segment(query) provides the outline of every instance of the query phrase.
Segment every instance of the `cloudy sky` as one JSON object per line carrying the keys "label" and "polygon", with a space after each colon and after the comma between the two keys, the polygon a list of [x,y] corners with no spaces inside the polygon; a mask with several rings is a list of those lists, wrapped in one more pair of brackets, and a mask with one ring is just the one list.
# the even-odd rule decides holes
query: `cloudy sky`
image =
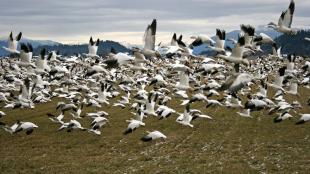
{"label": "cloudy sky", "polygon": [[[7,37],[11,29],[16,35],[18,31],[23,31],[25,37],[33,39],[47,39],[67,43],[84,43],[88,41],[90,35],[97,37],[103,40],[113,40],[121,42],[126,42],[134,44],[141,44],[143,34],[147,24],[151,22],[154,17],[158,20],[158,34],[157,41],[168,41],[174,32],[181,33],[188,37],[195,34],[205,34],[214,35],[216,28],[221,28],[228,31],[238,29],[240,24],[264,25],[272,21],[277,21],[282,11],[288,7],[289,0],[73,0],[0,0],[0,37]],[[295,0],[296,4],[296,9],[292,27],[301,28],[310,28],[310,0]]]}

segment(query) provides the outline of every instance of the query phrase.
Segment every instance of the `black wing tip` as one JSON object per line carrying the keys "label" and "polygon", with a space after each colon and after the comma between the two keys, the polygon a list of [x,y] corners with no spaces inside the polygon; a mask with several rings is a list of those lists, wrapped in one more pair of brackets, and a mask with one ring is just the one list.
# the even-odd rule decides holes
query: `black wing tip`
{"label": "black wing tip", "polygon": [[22,32],[21,32],[16,36],[16,40],[19,41],[20,41],[22,36]]}
{"label": "black wing tip", "polygon": [[145,136],[140,139],[144,142],[148,142],[152,140],[152,138],[146,135],[147,136]]}
{"label": "black wing tip", "polygon": [[99,38],[98,38],[95,45],[98,46],[99,46],[100,40]]}
{"label": "black wing tip", "polygon": [[89,42],[90,45],[94,45],[94,42],[92,37],[91,35]]}
{"label": "black wing tip", "polygon": [[239,36],[238,42],[240,46],[244,46],[245,44],[245,37],[243,36]]}
{"label": "black wing tip", "polygon": [[303,124],[306,122],[303,120],[300,120],[294,124],[298,125]]}
{"label": "black wing tip", "polygon": [[275,122],[273,123],[278,123],[282,122],[282,119],[278,118],[280,117],[275,117],[273,121]]}
{"label": "black wing tip", "polygon": [[27,45],[29,52],[33,52],[33,47],[29,42]]}
{"label": "black wing tip", "polygon": [[26,53],[30,52],[29,51],[28,46],[26,44],[22,43],[21,42],[21,46],[20,46],[22,51],[24,51]]}
{"label": "black wing tip", "polygon": [[43,48],[40,53],[41,58],[44,59],[45,54],[46,52],[46,50],[47,49]]}
{"label": "black wing tip", "polygon": [[133,130],[129,128],[128,128],[122,133],[125,135],[126,135],[133,132]]}

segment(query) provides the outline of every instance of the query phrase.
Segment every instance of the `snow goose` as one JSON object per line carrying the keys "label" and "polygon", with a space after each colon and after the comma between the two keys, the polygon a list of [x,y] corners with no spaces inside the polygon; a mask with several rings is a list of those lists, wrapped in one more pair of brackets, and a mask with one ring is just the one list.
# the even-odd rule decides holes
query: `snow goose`
{"label": "snow goose", "polygon": [[254,40],[253,41],[257,43],[268,44],[273,44],[275,43],[273,39],[271,37],[264,33],[260,33],[259,36],[255,36]]}
{"label": "snow goose", "polygon": [[244,34],[245,45],[244,43],[245,48],[249,48],[252,49],[253,47],[253,42],[255,33],[255,29],[254,27],[250,25],[246,25],[242,24],[241,27],[241,29]]}
{"label": "snow goose", "polygon": [[45,58],[45,52],[46,52],[45,48],[43,48],[40,53],[40,55],[37,59],[35,63],[36,67],[35,72],[38,74],[47,74],[45,67],[45,65],[47,65],[46,61],[48,61]]}
{"label": "snow goose", "polygon": [[194,127],[191,123],[191,122],[193,118],[193,117],[190,112],[190,104],[187,104],[185,109],[182,115],[181,113],[180,116],[176,119],[176,123],[177,122],[185,126]]}
{"label": "snow goose", "polygon": [[72,110],[76,111],[78,109],[76,105],[72,103],[67,104],[63,102],[58,102],[57,105],[56,110],[60,109],[62,113],[66,113],[64,112]]}
{"label": "snow goose", "polygon": [[92,57],[98,57],[97,54],[97,52],[100,41],[101,40],[97,39],[96,42],[94,42],[92,37],[91,36],[89,41],[88,48],[88,54],[86,54],[87,56]]}
{"label": "snow goose", "polygon": [[99,130],[100,128],[108,123],[108,119],[104,117],[95,117],[91,124],[91,129],[95,130]]}
{"label": "snow goose", "polygon": [[252,78],[253,78],[250,74],[244,73],[240,73],[242,74],[234,74],[227,79],[221,86],[219,89],[220,90],[228,90],[229,93],[235,93],[240,90],[244,87],[248,85],[250,82],[254,82]]}
{"label": "snow goose", "polygon": [[291,28],[291,25],[293,20],[293,16],[295,9],[295,4],[294,0],[291,0],[289,6],[287,10],[283,11],[278,21],[278,24],[276,24],[273,22],[269,23],[268,26],[268,27],[272,28],[277,31],[282,33],[287,34],[293,35],[297,34],[297,31]]}
{"label": "snow goose", "polygon": [[152,23],[149,25],[148,25],[144,34],[143,40],[144,44],[144,46],[141,52],[145,55],[145,57],[149,58],[154,57],[160,57],[160,55],[158,51],[155,51],[156,32],[157,24],[157,20],[155,19],[153,19]]}
{"label": "snow goose", "polygon": [[214,47],[212,46],[210,46],[210,48],[220,54],[226,54],[225,51],[225,47],[224,49],[225,44],[226,34],[225,30],[216,29],[216,39],[215,43],[216,42]]}
{"label": "snow goose", "polygon": [[15,133],[25,130],[27,135],[29,135],[33,132],[34,128],[38,128],[38,126],[31,122],[24,122],[18,121],[17,124],[18,125],[14,131],[13,133]]}
{"label": "snow goose", "polygon": [[[234,48],[233,47],[232,54],[230,56],[222,55],[217,55],[217,57],[221,58],[226,61],[239,65],[240,63],[245,65],[248,66],[250,65],[250,62],[245,58],[243,58],[244,48],[245,42],[245,38],[244,36],[240,36],[237,43]],[[239,71],[237,70],[236,70],[237,72]]]}
{"label": "snow goose", "polygon": [[64,118],[64,114],[61,112],[57,117],[54,115],[50,113],[47,113],[47,115],[52,122],[57,123],[63,123],[62,119]]}
{"label": "snow goose", "polygon": [[147,131],[148,134],[142,137],[141,140],[145,142],[152,141],[150,140],[162,139],[166,139],[167,137],[162,133],[158,131],[154,131],[150,132]]}
{"label": "snow goose", "polygon": [[126,130],[125,130],[123,134],[126,135],[133,132],[135,130],[139,127],[141,126],[145,126],[145,123],[142,122],[138,120],[130,119],[132,120],[127,120],[125,121],[129,123]]}
{"label": "snow goose", "polygon": [[192,37],[190,38],[195,40],[188,46],[191,48],[202,45],[203,44],[214,45],[216,42],[208,36],[206,35],[199,35],[197,36],[190,36]]}
{"label": "snow goose", "polygon": [[86,130],[88,129],[83,128],[80,123],[76,120],[70,120],[70,121],[65,123],[61,122],[62,125],[61,126],[58,130],[59,131],[66,129],[67,129],[67,132],[71,132],[73,129],[77,129],[85,131]]}
{"label": "snow goose", "polygon": [[272,55],[269,56],[272,58],[283,60],[283,58],[281,52],[281,47],[278,48],[277,44],[275,43],[273,43],[272,46]]}
{"label": "snow goose", "polygon": [[300,114],[301,116],[298,122],[295,123],[297,124],[302,124],[306,122],[310,121],[310,114]]}
{"label": "snow goose", "polygon": [[21,32],[17,35],[15,39],[13,37],[13,33],[11,32],[8,38],[8,47],[9,48],[5,47],[2,48],[11,53],[15,53],[19,54],[20,53],[17,49],[18,43],[20,40],[22,36],[22,32]]}
{"label": "snow goose", "polygon": [[286,66],[284,67],[279,68],[277,76],[276,76],[274,81],[271,85],[271,83],[267,83],[270,87],[275,88],[275,89],[284,91],[283,87],[282,89],[284,77],[286,68]]}
{"label": "snow goose", "polygon": [[167,118],[172,114],[177,112],[173,109],[163,105],[161,105],[161,107],[160,105],[156,111],[157,115],[161,117],[159,119]]}
{"label": "snow goose", "polygon": [[33,53],[33,48],[31,44],[27,44],[27,45],[22,43],[21,46],[20,57],[20,61],[18,63],[19,66],[27,67],[31,67],[35,68],[35,65],[31,62]]}
{"label": "snow goose", "polygon": [[241,112],[237,112],[237,114],[243,117],[253,118],[252,117],[250,114],[250,109],[243,109],[243,111]]}
{"label": "snow goose", "polygon": [[280,114],[278,114],[280,115],[274,118],[274,123],[278,123],[283,121],[284,120],[292,118],[293,116],[286,111],[284,112]]}

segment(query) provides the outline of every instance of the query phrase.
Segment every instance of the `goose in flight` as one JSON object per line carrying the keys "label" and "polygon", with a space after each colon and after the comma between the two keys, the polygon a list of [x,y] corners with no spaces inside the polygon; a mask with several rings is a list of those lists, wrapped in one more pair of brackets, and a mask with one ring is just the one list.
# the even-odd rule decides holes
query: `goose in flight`
{"label": "goose in flight", "polygon": [[218,53],[222,54],[226,54],[225,51],[225,47],[224,49],[225,44],[226,34],[225,30],[216,29],[216,37],[215,46],[210,46],[210,48]]}
{"label": "goose in flight", "polygon": [[238,74],[234,74],[227,79],[222,85],[219,90],[228,90],[229,93],[235,93],[242,89],[243,87],[247,86],[250,82],[254,82],[253,79],[253,78],[250,74],[244,73],[240,73],[242,74],[236,73]]}
{"label": "goose in flight", "polygon": [[141,52],[143,53],[146,58],[156,57],[160,57],[160,56],[159,52],[155,50],[156,33],[157,27],[157,20],[155,19],[154,18],[151,24],[147,26],[146,31],[145,31],[143,39],[144,47]]}
{"label": "goose in flight", "polygon": [[293,20],[293,16],[295,9],[295,4],[294,0],[291,0],[288,9],[282,12],[282,13],[278,21],[278,24],[276,24],[273,22],[269,23],[267,26],[271,28],[272,28],[277,31],[285,34],[296,35],[297,33],[297,31],[296,30],[291,28],[291,25]]}
{"label": "goose in flight", "polygon": [[94,42],[92,37],[90,37],[88,48],[88,54],[86,54],[87,56],[94,57],[98,57],[97,52],[100,41],[101,40],[97,39],[96,42]]}
{"label": "goose in flight", "polygon": [[37,128],[39,127],[35,124],[31,122],[23,122],[18,120],[17,122],[10,127],[6,126],[4,126],[4,128],[7,132],[11,133],[15,133],[25,130],[27,135],[30,135],[36,127]]}
{"label": "goose in flight", "polygon": [[27,45],[22,43],[21,46],[20,56],[20,60],[17,64],[20,66],[26,67],[30,67],[35,68],[36,66],[31,62],[33,53],[33,48],[31,44],[27,44]]}
{"label": "goose in flight", "polygon": [[131,119],[132,120],[127,120],[125,121],[129,123],[127,128],[124,132],[123,134],[126,135],[133,132],[135,130],[139,127],[141,126],[145,126],[145,122],[144,124],[142,121]]}
{"label": "goose in flight", "polygon": [[148,134],[142,137],[141,140],[145,142],[152,141],[150,140],[162,139],[166,139],[167,137],[162,133],[158,131],[154,131],[150,132],[147,131]]}
{"label": "goose in flight", "polygon": [[271,37],[264,33],[260,33],[259,36],[255,36],[254,40],[253,41],[257,43],[266,44],[274,44],[275,42]]}
{"label": "goose in flight", "polygon": [[[239,37],[238,41],[232,51],[232,54],[230,56],[222,55],[218,55],[217,57],[224,59],[226,61],[233,63],[237,66],[239,66],[239,64],[245,64],[243,65],[249,66],[250,65],[250,61],[249,63],[248,59],[244,58],[243,57],[245,42],[246,41],[244,36],[240,36],[242,37]],[[236,73],[237,72],[240,70],[236,69]]]}
{"label": "goose in flight", "polygon": [[275,43],[273,43],[272,46],[272,55],[269,56],[272,58],[278,59],[282,60],[283,58],[281,54],[281,47],[278,48],[277,44]]}
{"label": "goose in flight", "polygon": [[189,48],[191,48],[202,45],[203,44],[214,45],[216,43],[213,39],[206,35],[200,35],[196,36],[191,36],[191,39],[195,39],[194,40],[189,46]]}
{"label": "goose in flight", "polygon": [[280,114],[276,117],[274,119],[274,123],[278,123],[284,120],[292,118],[293,116],[286,111]]}
{"label": "goose in flight", "polygon": [[253,49],[251,48],[253,48],[253,44],[255,32],[255,28],[254,27],[250,25],[245,25],[243,24],[239,27],[241,27],[241,30],[244,34],[245,42],[244,46],[247,48]]}
{"label": "goose in flight", "polygon": [[11,53],[15,53],[19,54],[20,53],[17,49],[18,43],[21,39],[22,35],[22,32],[21,32],[17,35],[15,39],[13,37],[13,33],[11,32],[8,38],[8,49],[7,47],[3,47],[3,49],[5,49],[7,51]]}

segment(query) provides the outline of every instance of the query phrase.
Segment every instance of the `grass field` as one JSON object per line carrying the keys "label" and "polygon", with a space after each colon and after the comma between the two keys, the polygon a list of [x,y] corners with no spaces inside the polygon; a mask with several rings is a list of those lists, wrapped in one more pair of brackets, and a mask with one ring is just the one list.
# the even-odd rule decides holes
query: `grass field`
{"label": "grass field", "polygon": [[[310,169],[310,123],[297,126],[293,124],[300,118],[296,113],[294,118],[277,124],[272,123],[274,116],[267,115],[267,111],[253,112],[254,119],[238,117],[236,109],[216,108],[204,108],[205,104],[201,103],[194,104],[192,108],[200,108],[206,114],[212,116],[214,120],[194,120],[194,128],[185,127],[175,122],[176,114],[165,120],[152,117],[145,118],[146,126],[138,129],[125,137],[122,133],[127,126],[125,120],[132,117],[128,109],[121,109],[110,106],[103,106],[102,110],[108,112],[110,124],[101,129],[103,135],[99,136],[91,134],[86,131],[57,132],[59,125],[51,122],[46,115],[47,111],[56,114],[55,105],[61,99],[53,99],[52,102],[36,105],[36,109],[21,109],[11,110],[1,109],[8,115],[0,120],[10,125],[18,119],[25,121],[30,121],[40,126],[29,137],[23,132],[12,135],[0,129],[1,144],[0,153],[0,173],[104,173],[108,174],[115,173],[194,173],[298,173],[308,173]],[[167,135],[166,141],[144,142],[139,140],[147,131],[158,130]],[[302,103],[303,107],[298,113],[310,113],[309,106],[305,105],[310,93],[310,89],[300,88],[301,97],[287,96],[289,102],[296,99]],[[173,100],[169,105],[182,113],[184,107],[179,106],[180,100]],[[84,118],[80,121],[84,127],[88,127],[92,119]],[[86,108],[84,112],[94,111],[94,108]],[[71,119],[70,115],[66,115],[65,120]]]}

